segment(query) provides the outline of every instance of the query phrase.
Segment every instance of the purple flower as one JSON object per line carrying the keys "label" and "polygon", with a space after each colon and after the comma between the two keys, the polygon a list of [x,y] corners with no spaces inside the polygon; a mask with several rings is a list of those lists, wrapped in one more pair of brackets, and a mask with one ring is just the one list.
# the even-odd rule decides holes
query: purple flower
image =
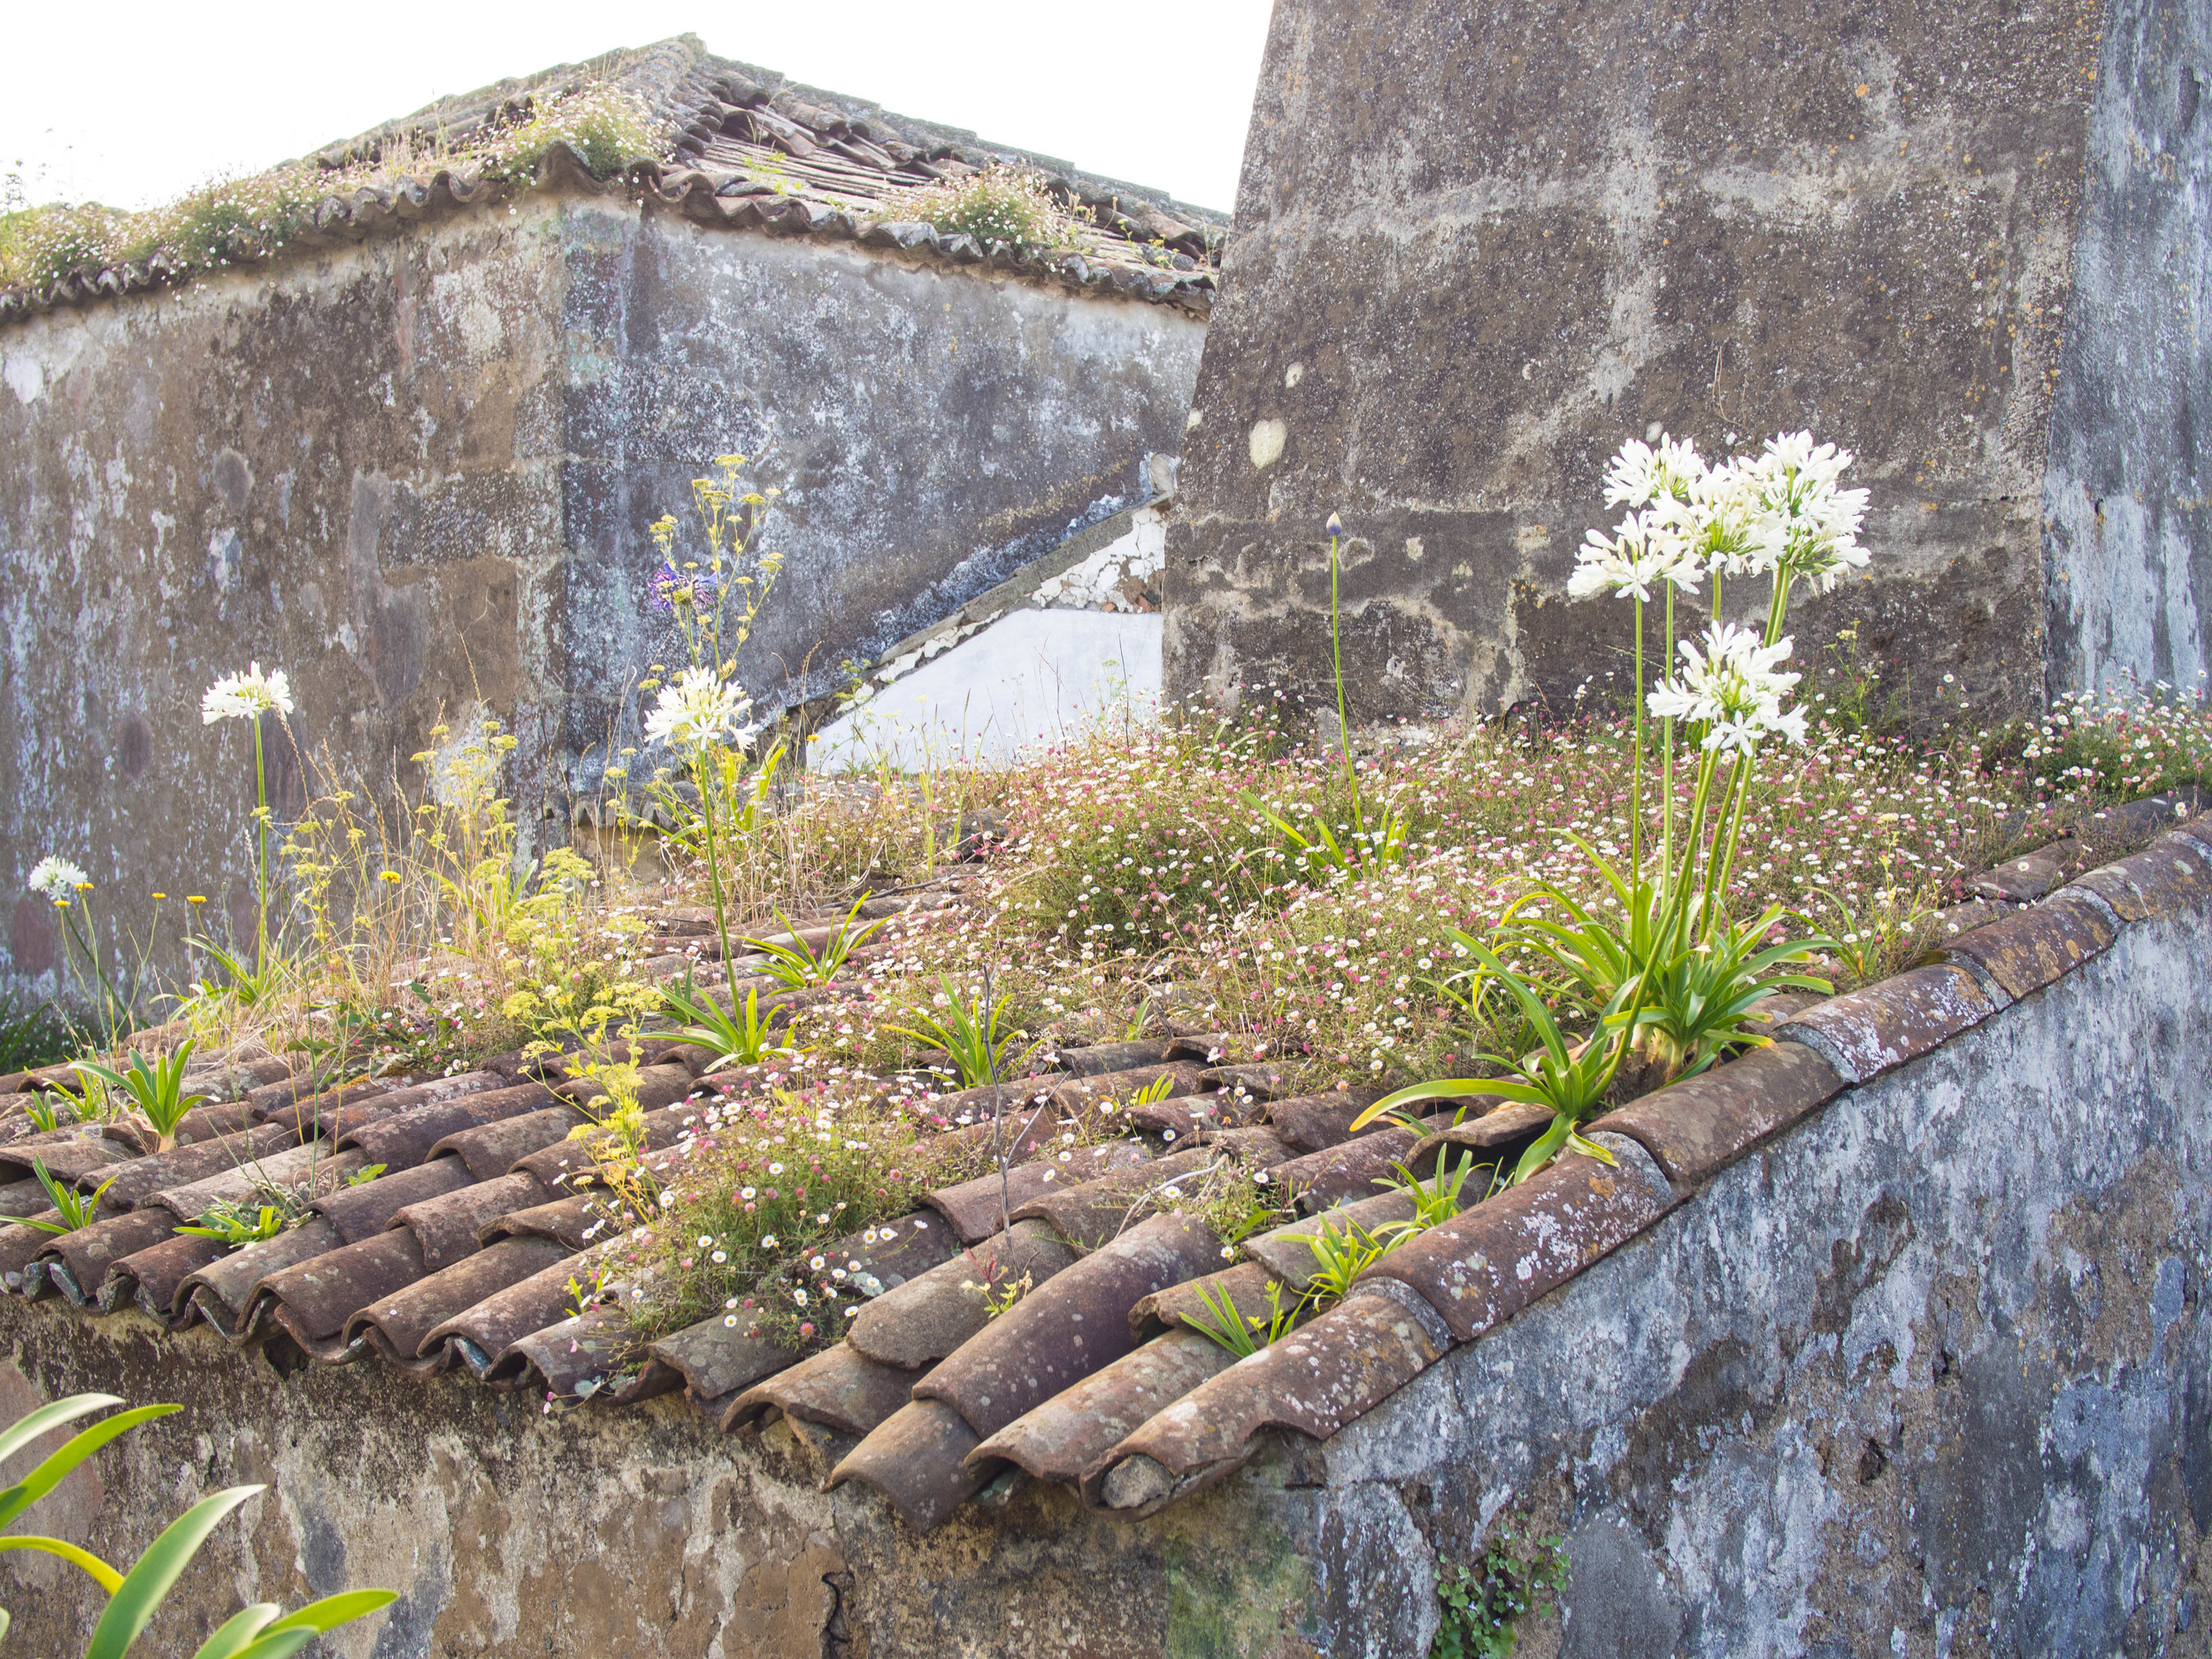
{"label": "purple flower", "polygon": [[678,604],[712,604],[717,590],[716,579],[709,573],[685,574],[665,559],[651,577],[651,603],[654,608],[664,612],[672,612]]}

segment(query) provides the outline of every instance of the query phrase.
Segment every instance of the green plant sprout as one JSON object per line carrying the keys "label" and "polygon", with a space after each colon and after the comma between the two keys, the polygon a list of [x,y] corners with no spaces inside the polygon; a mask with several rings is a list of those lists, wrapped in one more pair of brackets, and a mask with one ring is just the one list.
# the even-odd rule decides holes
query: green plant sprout
{"label": "green plant sprout", "polygon": [[725,1010],[710,995],[687,984],[682,990],[670,986],[662,994],[670,1013],[683,1023],[669,1034],[712,1051],[718,1058],[706,1069],[710,1071],[728,1064],[755,1064],[770,1056],[795,1054],[796,1050],[774,1045],[773,1009],[767,1019],[760,1017],[757,989],[747,992],[741,1019]]}
{"label": "green plant sprout", "polygon": [[173,1149],[179,1125],[186,1113],[208,1097],[182,1092],[182,1081],[195,1042],[188,1038],[168,1058],[157,1058],[150,1066],[142,1056],[134,1051],[124,1071],[92,1062],[73,1062],[73,1069],[87,1079],[96,1079],[111,1092],[127,1092],[156,1136],[155,1152]]}
{"label": "green plant sprout", "polygon": [[950,977],[940,976],[934,1008],[911,1003],[905,1011],[912,1025],[886,1025],[882,1029],[947,1053],[964,1087],[978,1087],[995,1082],[1021,1065],[1041,1044],[1027,1039],[1027,1032],[1009,1023],[1007,1013],[1011,994],[1001,996],[986,1007],[982,997],[964,995]]}
{"label": "green plant sprout", "polygon": [[1197,1294],[1205,1311],[1188,1311],[1183,1315],[1183,1322],[1239,1358],[1247,1357],[1278,1340],[1294,1325],[1304,1299],[1283,1305],[1283,1287],[1279,1281],[1271,1281],[1267,1288],[1269,1312],[1265,1317],[1243,1315],[1225,1290],[1212,1285],[1200,1285]]}
{"label": "green plant sprout", "polygon": [[58,1223],[36,1217],[0,1216],[0,1221],[27,1225],[58,1236],[84,1228],[96,1219],[99,1204],[114,1179],[104,1183],[89,1195],[80,1194],[67,1182],[56,1180],[42,1160],[33,1160],[34,1175],[45,1192],[54,1210],[62,1217]]}
{"label": "green plant sprout", "polygon": [[843,965],[850,952],[886,924],[881,918],[858,926],[858,912],[865,899],[857,900],[837,927],[818,949],[810,949],[799,935],[799,931],[780,909],[772,910],[790,938],[788,944],[748,937],[738,941],[750,950],[771,959],[762,971],[792,989],[803,989],[828,985]]}

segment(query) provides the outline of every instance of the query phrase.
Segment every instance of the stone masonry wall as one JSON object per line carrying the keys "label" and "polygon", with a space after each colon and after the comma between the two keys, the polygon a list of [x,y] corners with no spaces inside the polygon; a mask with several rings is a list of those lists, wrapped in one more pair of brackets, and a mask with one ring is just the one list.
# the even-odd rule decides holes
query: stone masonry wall
{"label": "stone masonry wall", "polygon": [[[2119,665],[2186,681],[2202,666],[2201,316],[2208,285],[2196,96],[2208,72],[2203,0],[1978,0],[1954,5],[1533,4],[1286,0],[1274,12],[1233,235],[1201,375],[1165,581],[1169,695],[1233,703],[1240,686],[1273,679],[1327,704],[1325,518],[1340,511],[1347,530],[1345,649],[1358,725],[1544,704],[1563,712],[1585,679],[1624,667],[1623,649],[1561,597],[1584,530],[1612,520],[1600,496],[1603,465],[1624,440],[1670,430],[1712,454],[1804,426],[1856,452],[1853,481],[1870,487],[1868,577],[1795,609],[1800,657],[1815,660],[1848,624],[1901,715],[1990,717],[2036,707],[2047,691],[2100,680]],[[1764,595],[1740,583],[1730,604],[1763,612]]]}
{"label": "stone masonry wall", "polygon": [[[826,1457],[780,1426],[724,1438],[668,1399],[613,1416],[362,1368],[246,1369],[204,1328],[164,1337],[127,1314],[99,1323],[0,1298],[0,1413],[79,1388],[184,1402],[186,1411],[136,1432],[36,1512],[52,1532],[127,1556],[197,1494],[243,1480],[275,1483],[219,1535],[153,1636],[157,1651],[180,1650],[236,1602],[384,1584],[402,1602],[333,1645],[361,1655],[1024,1655],[1391,1659],[1424,1653],[1434,1625],[1432,1552],[1461,1557],[1499,1521],[1564,1533],[1573,1570],[1563,1617],[1532,1622],[1524,1652],[1538,1655],[2207,1654],[2205,1531],[2212,1525],[2212,1201],[2208,1201],[2212,927],[2200,868],[2179,909],[2127,925],[2109,949],[1930,1050],[1841,1094],[1715,1175],[1647,1231],[1438,1364],[1325,1443],[1286,1433],[1229,1479],[1141,1523],[1100,1517],[1057,1486],[1030,1486],[917,1537],[857,1485],[818,1493]],[[92,1610],[62,1578],[16,1563],[4,1593],[28,1649],[67,1652]]]}
{"label": "stone masonry wall", "polygon": [[[41,315],[0,332],[0,987],[54,995],[62,945],[50,906],[22,892],[28,868],[48,851],[75,857],[100,885],[101,914],[142,913],[148,891],[205,893],[250,933],[251,742],[234,726],[202,727],[197,699],[212,679],[255,659],[291,674],[301,748],[376,786],[405,780],[439,720],[488,709],[520,738],[515,786],[529,833],[562,833],[568,788],[595,789],[622,692],[672,644],[647,612],[654,518],[689,512],[689,480],[733,449],[757,457],[758,482],[785,490],[764,539],[789,561],[741,672],[765,696],[810,662],[816,683],[979,593],[1079,526],[1148,495],[1150,457],[1178,446],[1204,325],[1179,311],[835,243],[707,229],[649,204],[543,191],[262,270]],[[272,729],[280,818],[304,805],[301,764]]]}

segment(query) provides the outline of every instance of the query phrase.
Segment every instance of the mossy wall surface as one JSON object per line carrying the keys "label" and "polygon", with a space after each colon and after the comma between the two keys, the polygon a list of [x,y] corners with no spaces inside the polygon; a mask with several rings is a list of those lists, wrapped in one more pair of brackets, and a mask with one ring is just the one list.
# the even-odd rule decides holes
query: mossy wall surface
{"label": "mossy wall surface", "polygon": [[[1882,674],[1877,703],[1917,721],[2002,716],[2124,669],[2190,684],[2202,667],[2212,587],[2204,565],[2204,173],[2212,11],[2200,0],[1831,5],[1803,0],[1678,5],[1288,0],[1276,7],[1203,365],[1165,575],[1168,693],[1233,703],[1240,687],[1276,680],[1330,711],[1326,517],[1344,518],[1344,645],[1356,725],[1576,704],[1578,686],[1617,693],[1629,673],[1622,630],[1563,596],[1585,530],[1618,519],[1601,500],[1604,465],[1624,441],[1670,431],[1712,456],[1804,427],[1856,453],[1851,482],[1870,487],[1870,572],[1823,599],[1801,595],[1792,616],[1801,659],[1855,628],[1847,654]],[[1728,608],[1763,616],[1768,595],[1751,581],[1732,586]]]}
{"label": "mossy wall surface", "polygon": [[[763,539],[787,561],[741,672],[765,700],[810,668],[809,688],[953,608],[1079,527],[1149,494],[1148,457],[1178,448],[1204,326],[1179,311],[806,239],[715,230],[620,199],[535,192],[503,205],[170,289],[50,312],[0,330],[0,980],[49,995],[62,952],[51,908],[21,891],[31,864],[58,851],[90,871],[105,915],[142,912],[149,892],[202,893],[250,934],[252,742],[242,729],[200,725],[201,691],[253,659],[292,676],[299,749],[358,781],[419,780],[410,762],[438,723],[488,710],[521,740],[510,784],[532,838],[565,833],[572,790],[595,792],[610,738],[635,741],[622,695],[651,662],[680,649],[648,610],[655,518],[689,512],[689,480],[731,450],[755,457],[757,482],[785,491]],[[272,732],[276,807],[288,819],[307,799],[299,757]]]}

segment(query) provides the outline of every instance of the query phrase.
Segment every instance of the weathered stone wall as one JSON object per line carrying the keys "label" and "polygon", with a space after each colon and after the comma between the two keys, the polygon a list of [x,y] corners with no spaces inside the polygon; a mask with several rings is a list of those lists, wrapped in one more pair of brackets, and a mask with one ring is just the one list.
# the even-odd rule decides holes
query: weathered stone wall
{"label": "weathered stone wall", "polygon": [[2050,533],[2053,680],[2059,688],[2106,685],[2124,672],[2185,687],[2200,686],[2212,656],[2212,468],[2203,435],[2212,373],[2212,114],[2200,109],[2212,79],[2212,6],[2204,0],[2133,0],[2108,7],[2088,142],[2086,184],[2044,505]]}
{"label": "weathered stone wall", "polygon": [[[1531,1624],[1532,1655],[2208,1653],[2206,1529],[2212,1526],[2212,1202],[2209,1198],[2212,916],[2199,909],[2127,926],[2113,949],[1916,1060],[1845,1094],[1721,1174],[1640,1238],[1441,1363],[1326,1443],[1286,1438],[1233,1478],[1141,1524],[1100,1517],[1057,1486],[1028,1486],[918,1538],[856,1486],[816,1492],[823,1463],[780,1428],[725,1439],[677,1404],[546,1416],[532,1400],[376,1371],[245,1368],[203,1327],[175,1336],[1,1300],[0,1408],[86,1387],[188,1407],[134,1435],[40,1511],[53,1532],[127,1556],[201,1492],[250,1480],[276,1484],[218,1536],[154,1638],[173,1652],[236,1602],[380,1583],[403,1593],[394,1613],[334,1644],[346,1655],[1037,1655],[1400,1659],[1424,1652],[1435,1623],[1432,1552],[1458,1556],[1502,1517],[1564,1533],[1574,1571],[1563,1617]],[[64,1578],[0,1578],[27,1650],[65,1652],[91,1621],[88,1600]]]}
{"label": "weathered stone wall", "polygon": [[[2206,74],[2202,3],[1831,6],[1792,0],[1732,5],[1436,4],[1432,0],[1286,0],[1275,10],[1219,303],[1206,347],[1167,575],[1169,694],[1233,702],[1238,684],[1285,680],[1326,703],[1325,518],[1340,511],[1348,531],[1346,649],[1359,724],[1567,702],[1584,678],[1618,666],[1625,641],[1560,596],[1586,527],[1611,522],[1600,494],[1603,464],[1623,440],[1667,428],[1711,453],[1805,426],[1854,450],[1871,495],[1869,578],[1796,608],[1800,656],[1812,657],[1849,622],[1904,713],[1998,713],[2037,704],[2054,611],[2059,683],[2096,678],[2110,662],[2189,675],[2201,610],[2204,507],[2193,404],[2204,388],[2201,133],[2184,119]],[[2046,570],[2045,513],[2055,518],[2056,595]],[[1742,583],[1730,606],[1765,604]]]}
{"label": "weathered stone wall", "polygon": [[[542,816],[565,822],[565,790],[595,787],[622,691],[672,645],[646,609],[655,517],[689,511],[689,480],[735,449],[784,493],[764,539],[789,560],[741,672],[766,696],[810,661],[817,681],[984,590],[1070,531],[1148,495],[1148,457],[1178,446],[1204,325],[1179,311],[833,243],[712,229],[625,198],[531,193],[511,208],[458,213],[349,248],[290,256],[275,268],[39,316],[0,332],[0,984],[50,993],[61,948],[51,907],[22,893],[28,867],[50,850],[87,866],[111,919],[152,891],[208,893],[248,930],[252,749],[247,733],[198,723],[201,690],[253,658],[291,673],[300,745],[359,779],[407,778],[438,720],[482,704],[521,739],[513,787],[534,834]],[[304,802],[297,758],[275,743],[280,815]]]}

